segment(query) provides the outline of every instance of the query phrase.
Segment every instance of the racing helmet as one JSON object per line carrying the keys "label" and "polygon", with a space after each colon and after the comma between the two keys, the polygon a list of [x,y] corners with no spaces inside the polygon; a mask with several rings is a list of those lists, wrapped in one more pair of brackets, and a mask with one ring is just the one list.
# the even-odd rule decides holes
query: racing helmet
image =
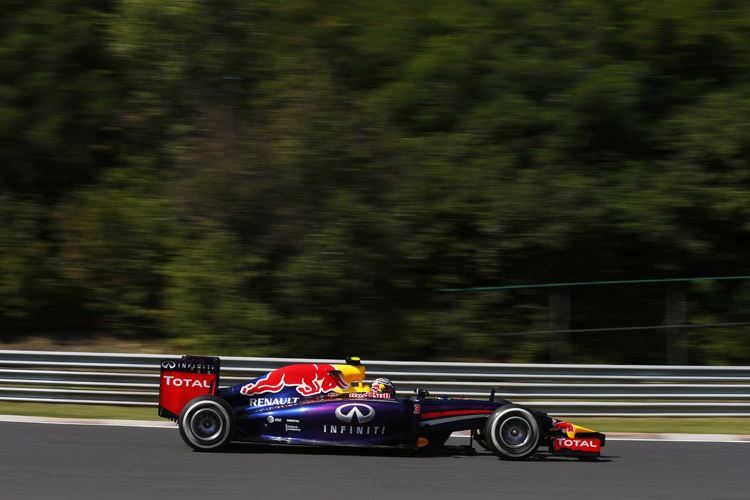
{"label": "racing helmet", "polygon": [[382,377],[374,379],[371,385],[370,391],[375,393],[382,394],[388,394],[395,397],[395,388],[391,380],[387,378]]}

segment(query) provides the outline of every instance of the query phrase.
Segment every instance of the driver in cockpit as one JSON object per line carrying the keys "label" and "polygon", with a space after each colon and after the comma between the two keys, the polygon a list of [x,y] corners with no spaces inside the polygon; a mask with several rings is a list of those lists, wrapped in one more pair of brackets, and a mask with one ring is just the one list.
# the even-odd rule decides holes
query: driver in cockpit
{"label": "driver in cockpit", "polygon": [[390,398],[395,397],[396,391],[394,386],[390,379],[382,377],[374,379],[370,387],[370,392],[377,394],[388,394]]}

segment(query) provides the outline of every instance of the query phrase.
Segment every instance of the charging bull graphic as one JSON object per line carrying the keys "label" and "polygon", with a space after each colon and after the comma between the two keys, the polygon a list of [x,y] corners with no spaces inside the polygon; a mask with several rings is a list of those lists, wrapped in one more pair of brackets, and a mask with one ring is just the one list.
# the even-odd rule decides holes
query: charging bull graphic
{"label": "charging bull graphic", "polygon": [[555,419],[552,419],[553,425],[550,431],[554,432],[555,431],[562,431],[569,434],[575,433],[575,428],[573,424]]}
{"label": "charging bull graphic", "polygon": [[306,397],[338,389],[345,390],[349,387],[349,383],[341,377],[341,372],[335,365],[325,364],[300,364],[283,367],[272,371],[262,378],[258,379],[243,386],[240,391],[242,395],[251,395],[267,393],[277,393],[288,387],[295,387],[298,393]]}

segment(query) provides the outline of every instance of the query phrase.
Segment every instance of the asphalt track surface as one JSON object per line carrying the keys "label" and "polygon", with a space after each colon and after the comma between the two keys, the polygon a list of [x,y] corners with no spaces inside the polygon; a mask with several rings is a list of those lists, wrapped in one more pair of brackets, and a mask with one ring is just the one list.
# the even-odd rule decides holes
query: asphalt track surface
{"label": "asphalt track surface", "polygon": [[476,455],[423,455],[413,452],[376,451],[235,444],[228,453],[195,453],[181,441],[177,429],[1,422],[2,450],[0,457],[0,498],[5,500],[28,499],[169,499],[190,500],[235,499],[356,500],[381,499],[582,499],[750,499],[750,443],[642,441],[609,441],[600,461],[590,462],[544,456],[525,462],[505,462],[483,451]]}

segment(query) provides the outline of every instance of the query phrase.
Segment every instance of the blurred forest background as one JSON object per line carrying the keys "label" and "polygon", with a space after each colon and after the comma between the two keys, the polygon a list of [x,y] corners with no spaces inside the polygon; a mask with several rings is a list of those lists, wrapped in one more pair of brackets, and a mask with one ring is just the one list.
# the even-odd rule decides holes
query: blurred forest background
{"label": "blurred forest background", "polygon": [[[194,352],[278,356],[364,356],[383,359],[465,359],[503,361],[549,361],[549,335],[502,335],[550,329],[546,289],[446,293],[438,289],[565,282],[750,275],[750,10],[744,0],[157,0],[0,0],[0,341],[35,335],[163,339]],[[598,328],[657,325],[665,321],[663,284],[578,288],[572,292],[572,328]],[[659,331],[571,335],[575,362],[663,362],[664,337]],[[750,321],[750,280],[690,282],[687,289],[688,320],[694,324]],[[690,362],[716,364],[750,363],[749,326],[688,330]]]}

